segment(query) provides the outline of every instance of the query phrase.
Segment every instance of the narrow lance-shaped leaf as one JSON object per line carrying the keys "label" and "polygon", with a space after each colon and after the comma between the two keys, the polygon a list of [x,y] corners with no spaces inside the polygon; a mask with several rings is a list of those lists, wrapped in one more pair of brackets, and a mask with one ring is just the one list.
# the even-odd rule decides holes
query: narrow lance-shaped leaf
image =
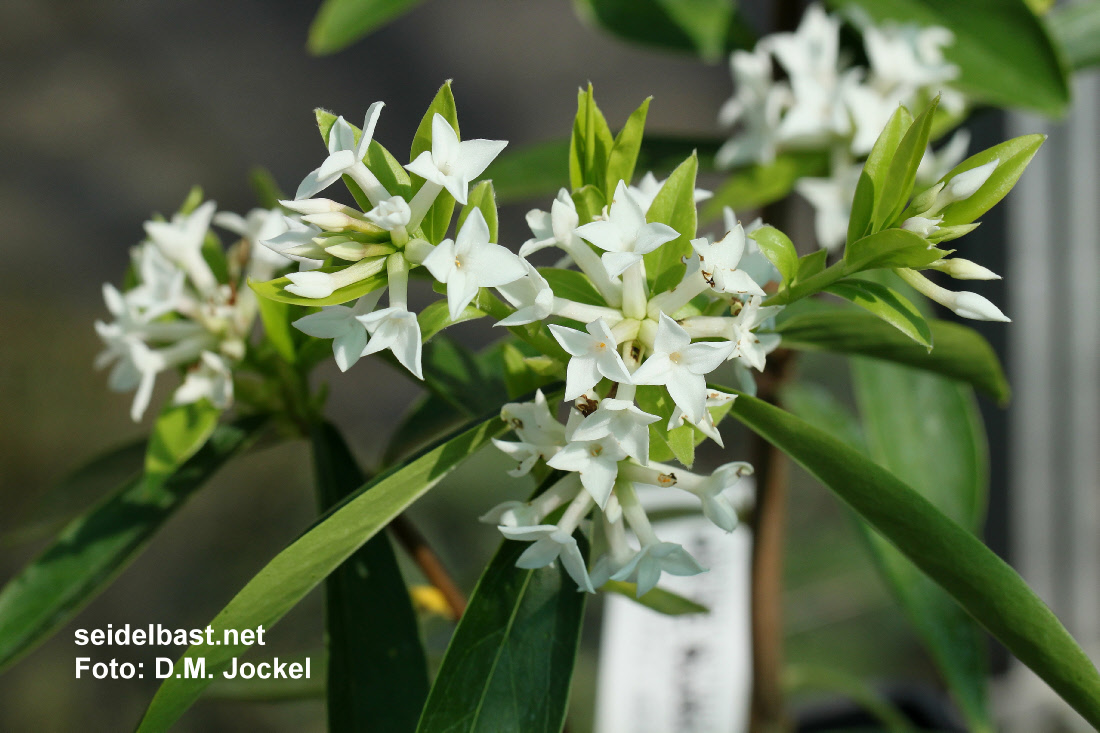
{"label": "narrow lance-shaped leaf", "polygon": [[144,481],[149,487],[165,480],[202,447],[217,426],[221,411],[205,399],[193,403],[165,406],[155,422],[146,450],[144,474]]}
{"label": "narrow lance-shaped leaf", "polygon": [[827,292],[840,296],[882,319],[916,342],[932,351],[933,346],[931,329],[920,311],[911,302],[889,287],[876,282],[851,278],[835,283],[827,288]]}
{"label": "narrow lance-shaped leaf", "polygon": [[972,534],[941,513],[934,505],[885,469],[870,461],[832,436],[781,410],[751,396],[740,394],[730,413],[793,459],[835,493],[927,575],[948,592],[967,611],[1093,725],[1100,727],[1100,673],[1050,610],[1017,574]]}
{"label": "narrow lance-shaped leaf", "polygon": [[631,114],[626,123],[615,139],[609,155],[604,190],[606,196],[611,198],[619,181],[623,180],[629,185],[632,181],[642,142],[648,109],[652,97],[649,97]]}
{"label": "narrow lance-shaped leaf", "polygon": [[148,540],[175,511],[223,464],[250,444],[257,436],[264,422],[262,418],[245,418],[232,424],[219,426],[204,445],[179,469],[163,480],[147,483],[139,476],[120,486],[117,492],[67,526],[53,543],[0,590],[0,671],[50,636],[102,590],[134,559]]}
{"label": "narrow lance-shaped leaf", "polygon": [[[221,640],[225,629],[270,628],[347,558],[459,464],[504,431],[506,424],[495,415],[475,426],[441,441],[409,461],[378,476],[329,512],[265,566],[210,623],[214,639]],[[248,648],[248,644],[208,645],[193,645],[175,665],[181,677],[167,677],[152,700],[138,729],[146,733],[167,730],[201,694],[210,680],[182,677],[186,660],[204,657],[208,674],[217,675]]]}
{"label": "narrow lance-shaped leaf", "polygon": [[[451,88],[451,83],[448,79],[440,88],[424,115],[414,136],[410,152],[410,161],[414,160],[422,153],[432,150],[432,126],[435,115],[440,114],[453,129],[457,137],[461,139],[455,102]],[[426,215],[421,226],[428,240],[435,245],[441,242],[447,235],[456,202],[453,196],[445,190],[441,190]],[[418,177],[413,186],[414,192],[419,190],[425,182]]]}
{"label": "narrow lance-shaped leaf", "polygon": [[332,54],[349,46],[419,4],[423,0],[325,0],[310,26],[307,46],[310,52],[316,55]]}
{"label": "narrow lance-shaped leaf", "polygon": [[[415,612],[388,538],[381,532],[352,554],[326,580],[327,698],[326,703],[330,731],[374,730],[413,731],[428,690],[428,675]],[[315,427],[312,436],[314,466],[323,510],[336,505],[363,483],[363,474],[339,432],[329,423]]]}
{"label": "narrow lance-shaped leaf", "polygon": [[826,303],[814,302],[780,318],[777,327],[786,348],[828,351],[847,354],[860,354],[916,367],[969,383],[1004,404],[1009,399],[1010,389],[997,357],[986,340],[970,327],[934,319],[929,322],[934,347],[931,352],[875,316],[846,307]]}
{"label": "narrow lance-shaped leaf", "polygon": [[693,153],[670,175],[656,195],[647,213],[647,222],[665,224],[673,228],[680,236],[644,256],[646,274],[654,294],[673,288],[682,278],[685,270],[682,258],[691,254],[690,240],[696,236],[697,216],[694,196],[698,163],[697,156]]}
{"label": "narrow lance-shaped leaf", "polygon": [[456,226],[456,230],[461,228],[470,212],[475,208],[481,210],[489,229],[489,242],[498,242],[498,214],[493,183],[487,180],[481,182],[470,191],[467,203],[460,212]]}
{"label": "narrow lance-shaped leaf", "polygon": [[[533,570],[516,568],[516,561],[530,545],[524,542],[505,540],[481,577],[449,645],[418,725],[417,733],[496,733],[500,731],[522,731],[526,733],[558,733],[564,723],[572,674],[579,643],[586,593],[580,593],[559,563]],[[582,555],[587,555],[587,542],[578,534]],[[556,473],[547,483],[561,477]]]}

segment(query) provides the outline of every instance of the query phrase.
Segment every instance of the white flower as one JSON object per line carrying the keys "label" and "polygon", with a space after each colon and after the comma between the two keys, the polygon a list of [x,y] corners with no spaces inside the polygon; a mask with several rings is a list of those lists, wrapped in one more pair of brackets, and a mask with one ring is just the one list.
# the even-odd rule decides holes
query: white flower
{"label": "white flower", "polygon": [[525,276],[512,282],[497,287],[497,289],[516,310],[510,315],[494,324],[494,326],[514,326],[528,324],[545,319],[552,313],[554,302],[554,293],[547,282],[534,266],[521,258],[521,263],[526,271]]}
{"label": "white flower", "polygon": [[578,235],[598,248],[605,250],[602,260],[609,276],[620,275],[628,268],[641,260],[643,255],[653,251],[661,245],[678,237],[676,230],[662,223],[646,223],[645,216],[635,199],[628,193],[625,182],[620,181],[616,189],[607,220],[595,221],[580,227],[576,230]]}
{"label": "white flower", "polygon": [[552,333],[564,350],[571,355],[567,368],[565,399],[572,400],[580,396],[597,384],[602,376],[617,382],[632,384],[631,376],[616,348],[616,340],[606,322],[601,318],[586,325],[587,334],[554,323],[549,326]]}
{"label": "white flower", "polygon": [[526,221],[534,236],[523,244],[518,252],[521,257],[526,257],[533,253],[550,246],[558,247],[571,254],[579,242],[576,232],[579,222],[579,216],[574,202],[566,189],[562,188],[555,199],[549,212],[536,209],[530,210],[526,216]]}
{"label": "white flower", "polygon": [[217,280],[202,255],[202,247],[216,208],[215,202],[209,201],[199,206],[188,215],[175,214],[170,222],[147,221],[144,226],[147,236],[166,258],[173,262],[186,272],[193,285],[204,295],[212,293],[218,286]]}
{"label": "white flower", "polygon": [[[177,265],[165,257],[158,248],[147,243],[134,249],[133,258],[139,278],[139,285],[126,292],[125,299],[128,304],[142,311],[142,317],[146,320],[151,320],[175,310],[182,300],[185,274]],[[118,318],[118,314],[108,301],[108,306]]]}
{"label": "white flower", "polygon": [[786,84],[773,82],[772,59],[765,48],[759,46],[752,52],[734,51],[729,60],[736,88],[734,96],[719,111],[719,122],[726,126],[740,125],[738,133],[721,147],[716,155],[716,166],[724,169],[753,162],[769,163],[776,157],[777,135],[782,112],[793,101],[790,89]]}
{"label": "white flower", "polygon": [[572,412],[566,430],[567,444],[546,462],[548,466],[561,470],[579,473],[583,487],[601,508],[605,506],[613,490],[618,473],[618,462],[626,458],[627,454],[616,438],[609,434],[593,440],[579,440],[574,437],[577,429],[583,421],[583,417],[577,412]]}
{"label": "white flower", "polygon": [[643,545],[642,549],[620,570],[611,577],[617,580],[637,583],[636,595],[640,598],[656,586],[663,571],[678,576],[690,576],[705,572],[704,568],[679,544],[668,542],[656,542]]}
{"label": "white flower", "polygon": [[461,204],[467,203],[468,186],[471,181],[481,174],[503,149],[508,142],[478,139],[459,142],[457,134],[443,116],[437,113],[432,120],[432,150],[423,152],[405,168],[428,181],[444,188]]}
{"label": "white flower", "polygon": [[954,43],[954,36],[950,30],[936,26],[921,27],[914,24],[901,25],[888,23],[880,25],[869,24],[862,28],[863,39],[876,85],[886,89],[900,86],[911,92],[921,88],[935,88],[956,78],[959,73],[958,67],[946,61],[942,49]]}
{"label": "white flower", "polygon": [[[746,236],[746,247],[738,266],[744,272],[757,284],[762,285],[772,282],[776,282],[781,279],[777,269],[763,253],[755,239]],[[723,221],[726,232],[730,231],[740,223],[735,212],[727,205],[723,210]],[[745,234],[749,235],[764,226],[762,219],[758,217],[742,228]]]}
{"label": "white flower", "polygon": [[734,347],[728,358],[737,359],[759,371],[763,371],[767,355],[777,347],[781,339],[777,334],[757,335],[754,330],[782,310],[782,306],[761,307],[762,297],[753,295],[743,306],[741,310],[731,323],[729,335]]}
{"label": "white flower", "polygon": [[423,264],[437,280],[447,285],[448,306],[451,319],[456,321],[462,312],[477,294],[479,287],[498,287],[517,280],[526,274],[523,262],[519,257],[504,247],[489,241],[490,235],[488,226],[480,210],[475,208],[467,217],[454,241],[447,239],[442,242],[424,259]]}
{"label": "white flower", "polygon": [[[644,214],[648,211],[667,179],[658,180],[652,172],[647,172],[639,182],[637,186],[629,185],[627,190]],[[709,199],[713,196],[713,192],[704,189],[696,188],[694,192],[694,202],[698,203]]]}
{"label": "white flower", "polygon": [[223,357],[208,351],[204,351],[197,366],[188,371],[183,383],[176,389],[173,399],[174,403],[179,405],[193,403],[206,398],[217,408],[225,410],[233,403],[233,375],[228,362]]}
{"label": "white flower", "polygon": [[648,464],[649,448],[649,425],[661,418],[642,411],[630,400],[606,398],[599,402],[598,408],[580,422],[572,432],[571,441],[592,441],[607,436],[614,438],[628,455],[643,465]]}
{"label": "white flower", "polygon": [[270,209],[254,208],[244,217],[233,212],[218,212],[213,218],[213,223],[251,242],[256,242],[272,238],[284,232],[286,228],[283,222],[283,215],[278,208]]}
{"label": "white flower", "polygon": [[389,195],[362,161],[368,150],[384,102],[375,102],[368,108],[359,142],[355,142],[354,129],[340,116],[330,130],[328,141],[329,156],[319,167],[307,175],[300,185],[294,199],[308,199],[329,186],[345,174],[352,177],[372,202],[376,203]]}
{"label": "white flower", "polygon": [[701,260],[701,269],[708,284],[717,292],[735,294],[753,294],[764,295],[764,291],[748,274],[738,268],[746,247],[746,239],[744,230],[738,222],[721,240],[711,243],[705,237],[691,240],[691,244]]}
{"label": "white flower", "polygon": [[138,338],[127,334],[113,324],[106,324],[97,321],[94,327],[107,348],[96,357],[95,367],[101,369],[114,362],[107,384],[112,391],[125,392],[136,389],[131,409],[131,419],[136,422],[140,421],[149,404],[157,374],[165,368],[163,359]]}
{"label": "white flower", "polygon": [[917,186],[929,186],[945,177],[966,155],[970,142],[970,132],[965,129],[958,129],[950,140],[937,152],[933,151],[930,146],[926,151],[919,165],[917,173]]}
{"label": "white flower", "polygon": [[705,375],[718,367],[732,351],[734,344],[726,343],[702,342],[692,344],[690,335],[667,314],[662,313],[654,341],[653,352],[632,375],[636,384],[665,386],[676,405],[681,408],[689,422],[697,423],[704,418],[706,397],[706,384]]}
{"label": "white flower", "polygon": [[355,317],[367,328],[372,336],[361,354],[365,356],[386,349],[391,349],[398,361],[415,376],[419,379],[423,379],[421,363],[422,346],[421,331],[416,315],[401,307],[391,307]]}
{"label": "white flower", "polygon": [[500,531],[509,539],[534,542],[517,560],[516,567],[528,569],[538,569],[560,559],[563,567],[579,588],[591,593],[595,591],[589,578],[584,559],[571,530],[567,531],[556,525],[539,525],[527,527],[515,527],[501,526]]}
{"label": "white flower", "polygon": [[411,211],[404,198],[398,195],[382,201],[374,208],[365,215],[367,219],[376,225],[388,231],[392,231],[404,227],[409,223],[411,216]]}
{"label": "white flower", "polygon": [[[692,424],[720,446],[724,447],[724,443],[715,423],[714,418],[710,410],[727,404],[735,400],[735,395],[725,393],[715,390],[707,390],[705,408],[702,420]],[[667,425],[668,431],[687,423],[686,416],[681,408],[676,407]]]}
{"label": "white flower", "polygon": [[[718,467],[711,475],[691,487],[681,485],[681,487],[697,495],[701,502],[704,515],[713,523],[727,532],[732,532],[739,522],[738,515],[730,496],[731,490],[739,485],[742,477],[753,473],[752,465],[744,462],[731,462]],[[748,493],[744,491],[737,498],[739,504],[747,503],[750,499]]]}
{"label": "white flower", "polygon": [[295,218],[283,216],[283,223],[285,230],[269,238],[260,240],[260,244],[278,254],[302,264],[304,269],[315,269],[321,265],[327,254],[317,240],[322,231],[319,227],[303,222]]}
{"label": "white flower", "polygon": [[359,317],[369,313],[374,309],[383,291],[379,289],[363,296],[351,307],[340,305],[322,307],[321,311],[306,316],[294,322],[294,327],[313,338],[333,339],[332,349],[337,364],[341,371],[346,371],[360,359],[366,346],[368,333],[365,326]]}
{"label": "white flower", "polygon": [[537,390],[535,400],[529,403],[508,403],[502,408],[501,419],[508,423],[515,431],[520,439],[517,443],[493,439],[493,443],[496,447],[517,461],[518,467],[509,471],[509,475],[516,477],[526,475],[539,459],[548,460],[565,444],[565,427],[551,414],[544,395],[541,390]]}
{"label": "white flower", "polygon": [[809,202],[815,210],[815,232],[820,246],[830,250],[838,249],[845,243],[851,210],[851,204],[862,168],[862,164],[853,164],[835,160],[829,178],[802,178],[795,185],[795,190]]}

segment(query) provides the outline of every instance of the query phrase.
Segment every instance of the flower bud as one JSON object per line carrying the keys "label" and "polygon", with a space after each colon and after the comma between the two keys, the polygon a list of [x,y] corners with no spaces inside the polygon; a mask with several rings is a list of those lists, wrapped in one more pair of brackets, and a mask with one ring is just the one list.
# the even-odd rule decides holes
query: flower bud
{"label": "flower bud", "polygon": [[998,280],[1002,278],[988,269],[969,260],[961,258],[952,258],[948,259],[942,259],[932,263],[929,267],[947,274],[953,278],[963,280]]}
{"label": "flower bud", "polygon": [[328,273],[313,271],[307,272],[290,273],[286,276],[293,284],[285,287],[288,292],[305,298],[318,299],[329,297],[334,291],[335,287],[332,276]]}

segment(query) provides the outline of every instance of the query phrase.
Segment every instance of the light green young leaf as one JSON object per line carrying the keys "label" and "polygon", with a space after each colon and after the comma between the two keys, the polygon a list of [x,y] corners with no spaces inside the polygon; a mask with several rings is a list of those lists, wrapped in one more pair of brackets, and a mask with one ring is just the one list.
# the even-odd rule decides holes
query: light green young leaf
{"label": "light green young leaf", "polygon": [[955,2],[951,0],[831,0],[831,6],[842,8],[857,6],[863,10],[877,23],[889,21],[947,28],[954,34],[954,42],[943,50],[946,59],[960,67],[960,76],[952,84],[974,99],[1005,107],[1029,109],[1049,115],[1062,115],[1070,100],[1069,84],[1057,48],[1041,22],[1023,0],[1002,0],[990,3]]}
{"label": "light green young leaf", "polygon": [[635,398],[640,409],[661,419],[649,425],[651,450],[651,459],[659,462],[674,457],[684,465],[690,468],[694,460],[694,449],[697,442],[694,430],[689,424],[681,425],[670,431],[667,426],[675,409],[675,405],[668,393],[666,388],[658,386],[638,386]]}
{"label": "light green young leaf", "polygon": [[939,511],[934,505],[885,469],[868,460],[836,438],[763,401],[741,393],[730,413],[793,459],[836,494],[928,576],[949,593],[968,612],[1094,726],[1100,726],[1100,673],[1047,606],[1031,591],[1018,574],[969,532]]}
{"label": "light green young leaf", "polygon": [[[387,279],[385,268],[386,257],[378,257],[371,266],[376,272],[353,284],[336,290],[328,297],[315,299],[302,297],[289,292],[285,288],[293,283],[286,276],[262,283],[249,279],[247,284],[259,297],[293,305],[312,307],[343,304],[356,300],[362,296],[386,285]],[[347,268],[341,267],[322,267],[319,272],[336,272]]]}
{"label": "light green young leaf", "polygon": [[438,300],[425,307],[417,315],[418,323],[420,327],[422,341],[426,343],[438,333],[448,327],[456,324],[485,317],[486,313],[476,307],[477,298],[475,302],[465,308],[456,321],[450,318],[448,303],[444,300]]}
{"label": "light green young leaf", "polygon": [[52,543],[0,590],[0,670],[7,667],[53,634],[110,583],[140,552],[148,540],[218,468],[253,442],[264,424],[264,419],[252,417],[217,427],[206,443],[178,470],[166,479],[149,483],[136,476],[119,485],[115,492],[85,514],[71,521]]}
{"label": "light green young leaf", "polygon": [[310,27],[307,48],[313,55],[328,55],[344,49],[419,4],[423,0],[325,0],[318,11]]}
{"label": "light green young leaf", "polygon": [[875,316],[842,306],[819,302],[798,304],[807,307],[791,308],[789,314],[781,314],[776,330],[782,336],[784,348],[827,351],[848,354],[860,354],[919,368],[972,384],[1003,404],[1010,398],[1010,389],[998,359],[986,340],[970,327],[941,320],[929,320],[934,347],[931,352]]}
{"label": "light green young leaf", "polygon": [[944,181],[949,181],[959,174],[999,158],[999,163],[984,185],[968,198],[949,205],[943,209],[943,226],[968,224],[975,221],[1007,195],[1022,174],[1030,161],[1046,139],[1045,135],[1033,134],[1014,138],[999,144],[966,159],[945,176]]}
{"label": "light green young leaf", "polygon": [[904,107],[899,106],[877,139],[864,165],[854,196],[848,231],[847,242],[851,243],[871,233],[872,218],[877,202],[881,198],[889,177],[889,167],[897,153],[903,137],[913,124],[913,117]]}
{"label": "light green young leaf", "polygon": [[498,242],[498,214],[493,184],[490,180],[486,180],[481,182],[470,191],[467,204],[460,211],[456,225],[456,231],[460,229],[471,211],[475,208],[480,209],[488,226],[490,235],[489,242]]}
{"label": "light green young leaf", "polygon": [[873,314],[896,328],[907,336],[931,351],[933,346],[931,329],[920,311],[908,300],[887,286],[876,282],[852,278],[839,281],[826,288],[826,291],[844,298]]}
{"label": "light green young leaf", "polygon": [[672,288],[682,279],[685,268],[682,258],[691,254],[690,240],[696,236],[697,216],[694,196],[698,163],[697,156],[693,152],[667,179],[652,202],[646,216],[648,222],[666,224],[678,232],[678,237],[644,256],[646,275],[653,293],[659,293]]}
{"label": "light green young leaf", "polygon": [[685,597],[658,587],[651,590],[641,597],[637,597],[637,587],[635,583],[612,580],[608,580],[599,590],[606,592],[613,592],[623,596],[660,614],[674,616],[710,613],[708,608]]}
{"label": "light green young leaf", "polygon": [[846,247],[844,259],[848,272],[852,274],[867,270],[885,268],[905,267],[920,269],[947,255],[944,251],[929,246],[928,242],[917,234],[904,229],[893,228],[880,231],[857,240]]}
{"label": "light green young leaf", "polygon": [[784,289],[788,289],[799,271],[799,260],[797,252],[789,237],[779,230],[770,226],[765,226],[747,235],[756,241],[762,253],[776,268],[782,277]]}
{"label": "light green young leaf", "polygon": [[912,194],[918,168],[927,149],[932,126],[939,100],[938,96],[913,122],[902,137],[889,162],[884,180],[875,186],[875,200],[872,217],[872,231],[876,232],[889,225],[893,225],[906,206]]}
{"label": "light green young leaf", "polygon": [[580,224],[588,223],[602,215],[604,209],[608,202],[601,190],[595,185],[589,184],[574,190],[571,196],[577,210]]}
{"label": "light green young leaf", "polygon": [[569,152],[569,170],[571,187],[574,191],[586,185],[593,185],[602,192],[606,177],[607,165],[614,142],[606,120],[594,100],[593,88],[590,83],[587,88],[578,91],[578,110],[574,123]]}
{"label": "light green young leaf", "polygon": [[221,411],[204,398],[196,402],[182,405],[166,405],[159,415],[153,427],[145,455],[145,483],[151,486],[161,483],[197,452],[206,442],[217,426]]}
{"label": "light green young leaf", "polygon": [[828,256],[828,251],[824,249],[820,249],[798,259],[797,273],[795,277],[795,282],[800,282],[810,278],[823,272],[826,268]]}
{"label": "light green young leaf", "polygon": [[[446,438],[407,462],[379,475],[325,515],[263,568],[210,623],[214,639],[222,639],[223,629],[270,628],[336,568],[417,499],[431,489],[453,469],[506,429],[504,422],[494,415],[472,428]],[[208,673],[215,675],[228,667],[232,659],[242,654],[250,645],[193,645],[176,664],[176,675],[165,679],[150,704],[138,729],[141,733],[158,733],[167,729],[194,703],[211,680],[182,677],[183,667],[187,660],[204,657]]]}
{"label": "light green young leaf", "polygon": [[[515,567],[518,557],[529,547],[529,543],[505,540],[485,570],[454,633],[416,729],[418,733],[491,733],[522,730],[526,733],[558,733],[564,724],[573,669],[577,653],[587,593],[580,593],[559,563],[531,571]],[[577,538],[583,555],[587,556],[587,544],[582,535]]]}
{"label": "light green young leaf", "polygon": [[[453,129],[457,137],[461,139],[455,102],[451,88],[451,83],[449,79],[440,88],[424,115],[415,133],[410,152],[410,161],[415,160],[420,154],[431,150],[432,140],[432,126],[435,114],[440,114]],[[421,226],[429,242],[437,244],[446,238],[456,202],[451,194],[443,189],[438,195],[425,216]],[[413,185],[413,194],[422,187],[424,181],[417,177]]]}
{"label": "light green young leaf", "polygon": [[609,198],[613,195],[619,181],[623,180],[629,185],[633,179],[635,168],[642,143],[648,108],[652,97],[648,97],[630,116],[616,137],[610,152],[604,187],[605,195]]}
{"label": "light green young leaf", "polygon": [[[428,673],[415,612],[388,538],[381,532],[352,554],[326,579],[326,600],[327,691],[326,706],[330,731],[374,730],[413,730],[428,692]],[[325,422],[311,432],[314,468],[323,511],[337,505],[364,482],[364,476],[345,441],[335,427]]]}
{"label": "light green young leaf", "polygon": [[539,272],[548,283],[556,296],[586,304],[606,306],[607,304],[587,276],[580,271],[555,268],[539,268]]}

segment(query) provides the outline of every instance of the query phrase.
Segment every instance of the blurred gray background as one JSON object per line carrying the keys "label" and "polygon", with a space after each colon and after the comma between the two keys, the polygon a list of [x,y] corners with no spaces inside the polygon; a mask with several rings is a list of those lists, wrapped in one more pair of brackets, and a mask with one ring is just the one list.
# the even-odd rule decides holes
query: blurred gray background
{"label": "blurred gray background", "polygon": [[[266,166],[288,191],[324,157],[311,110],[320,105],[358,122],[373,100],[387,101],[376,136],[400,158],[427,104],[443,80],[452,78],[464,136],[506,139],[517,145],[565,136],[571,127],[576,89],[590,80],[613,128],[652,93],[648,129],[669,133],[718,134],[715,114],[732,89],[726,67],[632,47],[582,26],[565,0],[428,2],[363,43],[333,57],[310,58],[303,46],[316,3],[248,0],[93,3],[85,0],[8,0],[0,6],[0,209],[5,275],[0,306],[0,534],[15,526],[49,486],[82,461],[147,429],[127,420],[129,397],[110,393],[90,364],[99,347],[91,323],[106,315],[99,292],[103,281],[119,282],[142,223],[153,211],[171,213],[196,182],[223,208],[244,212],[254,204],[246,176],[254,165]],[[200,627],[274,554],[311,521],[315,511],[306,446],[256,452],[218,476],[174,518],[140,558],[72,624],[0,679],[0,731],[118,731],[134,726],[157,683],[73,679],[72,629],[128,623]],[[789,659],[827,664],[878,680],[931,681],[930,665],[872,569],[846,514],[827,493],[800,476],[794,489],[786,605]],[[502,478],[501,461],[486,454],[431,494],[412,511],[468,592],[499,538],[474,520],[487,506],[523,492]],[[348,432],[365,466],[378,461],[396,417],[419,393],[414,384],[367,358],[345,375],[325,370],[334,390],[329,415]],[[318,701],[270,704],[201,701],[176,730],[324,730],[323,707]],[[281,653],[309,653],[320,647],[320,600],[315,594],[276,629],[269,648]],[[592,709],[596,623],[587,631],[575,688],[572,731],[587,731]],[[43,538],[0,544],[0,581],[5,580],[40,548]],[[503,212],[501,241],[515,248],[528,236],[522,217],[528,205],[513,205]],[[812,356],[800,369],[827,382],[844,369],[838,360]],[[428,647],[437,655],[446,643],[447,624],[437,620],[427,623]],[[995,546],[1005,546],[1004,507],[993,512]],[[134,647],[118,652],[119,661],[150,661],[153,655]],[[1000,137],[1000,120],[986,121],[986,135]],[[466,333],[484,339],[487,329],[476,324]],[[725,460],[744,452],[735,441]]]}

